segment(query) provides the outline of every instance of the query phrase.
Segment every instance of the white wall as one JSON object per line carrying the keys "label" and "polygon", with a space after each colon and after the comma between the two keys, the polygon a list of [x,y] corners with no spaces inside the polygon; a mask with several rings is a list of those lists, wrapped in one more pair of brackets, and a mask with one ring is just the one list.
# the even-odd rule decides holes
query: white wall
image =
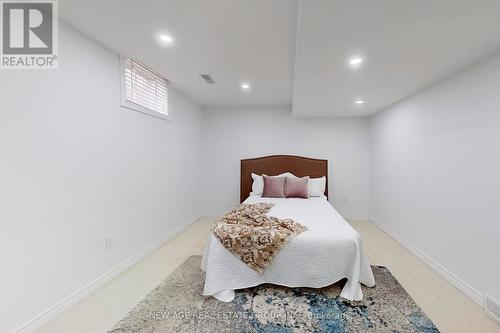
{"label": "white wall", "polygon": [[[63,25],[60,30],[60,69],[53,71],[0,71],[0,260],[1,264],[0,285],[0,331],[10,331],[56,303],[199,214],[202,209],[207,214],[224,212],[239,202],[239,163],[240,159],[276,154],[290,154],[329,159],[330,200],[339,211],[347,216],[363,218],[372,214],[371,197],[374,201],[373,214],[378,220],[481,294],[488,294],[500,300],[500,266],[496,257],[500,250],[500,237],[498,200],[500,196],[500,55],[431,87],[377,115],[371,120],[358,118],[330,119],[293,119],[289,107],[244,107],[210,108],[203,110],[172,88],[170,94],[172,121],[168,122],[119,107],[119,57]],[[110,234],[114,239],[114,248],[106,251],[104,239]]]}
{"label": "white wall", "polygon": [[[196,217],[200,211],[201,199],[198,191],[202,118],[199,107],[172,89],[170,96],[172,118],[169,122],[120,107],[119,57],[63,25],[60,30],[60,69],[52,71],[0,71],[0,263],[0,332],[10,331],[166,235],[176,227]],[[114,248],[105,250],[106,235],[114,236]]]}
{"label": "white wall", "polygon": [[205,214],[217,214],[233,207],[239,203],[239,171],[241,159],[278,154],[287,154],[329,159],[329,186],[330,200],[341,213],[356,218],[366,218],[370,213],[370,170],[369,123],[367,119],[357,118],[335,119],[304,119],[291,117],[291,107],[228,107],[226,108],[208,108],[203,111],[204,121],[203,148],[204,153],[203,176],[203,210]]}
{"label": "white wall", "polygon": [[378,221],[397,234],[479,294],[488,294],[500,301],[500,208],[500,54],[497,54],[405,100],[374,117],[372,137],[373,145],[373,213]]}

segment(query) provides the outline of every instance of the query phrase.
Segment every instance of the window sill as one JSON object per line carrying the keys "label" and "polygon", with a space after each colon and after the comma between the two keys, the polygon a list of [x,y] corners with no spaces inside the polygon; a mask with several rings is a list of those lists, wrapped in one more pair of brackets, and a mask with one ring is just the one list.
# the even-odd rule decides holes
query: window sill
{"label": "window sill", "polygon": [[124,102],[122,99],[121,105],[122,107],[135,111],[151,116],[165,120],[170,121],[170,116],[147,108],[140,105],[126,100]]}

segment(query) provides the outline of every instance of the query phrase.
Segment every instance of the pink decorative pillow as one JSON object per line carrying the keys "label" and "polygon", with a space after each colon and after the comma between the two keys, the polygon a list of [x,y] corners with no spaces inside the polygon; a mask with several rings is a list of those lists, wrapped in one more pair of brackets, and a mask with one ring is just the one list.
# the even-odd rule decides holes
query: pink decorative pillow
{"label": "pink decorative pillow", "polygon": [[263,175],[263,184],[264,182],[262,197],[268,197],[281,198],[285,197],[284,189],[285,185],[285,181],[286,177],[272,177],[265,175]]}
{"label": "pink decorative pillow", "polygon": [[286,198],[302,198],[309,199],[308,190],[308,185],[309,177],[297,178],[299,177],[286,177],[285,184],[285,190],[284,190]]}

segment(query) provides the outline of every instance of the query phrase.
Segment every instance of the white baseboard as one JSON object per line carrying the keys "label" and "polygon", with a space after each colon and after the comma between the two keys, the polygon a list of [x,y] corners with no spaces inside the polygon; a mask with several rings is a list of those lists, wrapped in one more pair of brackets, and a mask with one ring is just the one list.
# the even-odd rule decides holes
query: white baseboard
{"label": "white baseboard", "polygon": [[[371,220],[371,216],[367,214],[347,213],[338,212],[347,220],[364,220],[369,221]],[[227,213],[228,211],[232,209],[233,208],[229,208],[225,210],[211,210],[203,211],[201,215],[201,216],[206,217],[220,217]]]}
{"label": "white baseboard", "polygon": [[407,249],[410,252],[429,266],[433,270],[444,278],[465,295],[484,309],[485,304],[484,300],[484,296],[452,273],[446,269],[433,259],[426,255],[417,248],[402,237],[387,226],[383,224],[380,220],[372,216],[371,221],[376,225],[397,242]]}
{"label": "white baseboard", "polygon": [[[371,219],[372,218],[368,215],[362,214],[342,214],[344,213],[340,214],[347,220],[363,220],[370,221]],[[227,213],[230,209],[229,209],[225,211],[216,211],[218,210],[212,211],[206,211],[202,212],[201,216],[206,217],[220,217]]]}
{"label": "white baseboard", "polygon": [[357,220],[370,221],[371,219],[372,218],[368,215],[362,214],[340,214],[345,218],[343,219],[350,220],[354,220],[359,221]]}
{"label": "white baseboard", "polygon": [[69,295],[57,303],[28,321],[13,331],[12,333],[21,333],[33,332],[46,324],[56,317],[75,305],[107,283],[112,280],[163,245],[169,240],[200,218],[200,215],[197,215],[187,221],[169,232],[157,241],[138,252],[134,255],[91,282]]}
{"label": "white baseboard", "polygon": [[500,324],[500,303],[489,296],[485,294],[485,310],[487,315],[493,320],[497,323]]}

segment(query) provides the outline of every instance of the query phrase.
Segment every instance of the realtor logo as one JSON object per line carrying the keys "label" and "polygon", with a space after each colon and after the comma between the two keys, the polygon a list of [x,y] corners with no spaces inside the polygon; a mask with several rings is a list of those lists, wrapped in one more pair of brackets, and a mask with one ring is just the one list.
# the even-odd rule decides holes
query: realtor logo
{"label": "realtor logo", "polygon": [[1,26],[1,63],[0,67],[3,69],[52,69],[57,68],[57,48],[58,40],[57,31],[58,27],[57,10],[57,0],[24,1],[1,0],[1,12],[0,16],[2,21]]}

